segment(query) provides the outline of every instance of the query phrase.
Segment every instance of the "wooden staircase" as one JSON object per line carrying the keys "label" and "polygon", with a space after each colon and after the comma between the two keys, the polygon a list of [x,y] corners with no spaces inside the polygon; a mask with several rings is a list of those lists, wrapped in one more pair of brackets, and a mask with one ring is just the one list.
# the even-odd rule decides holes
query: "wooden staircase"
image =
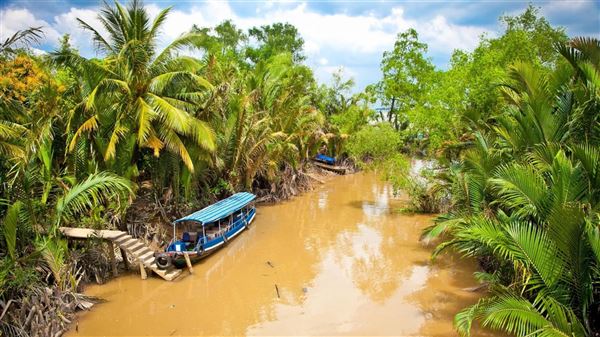
{"label": "wooden staircase", "polygon": [[134,238],[130,235],[124,232],[123,232],[118,236],[111,240],[121,248],[126,250],[132,256],[141,264],[166,280],[171,281],[181,274],[181,270],[173,267],[166,269],[160,269],[156,263],[155,259],[154,252],[144,244],[141,240]]}
{"label": "wooden staircase", "polygon": [[[133,237],[125,232],[112,230],[99,230],[80,228],[61,227],[60,230],[65,236],[76,239],[99,238],[107,240],[117,245],[122,251],[125,251],[136,259],[140,265],[140,270],[142,274],[142,278],[146,277],[145,267],[151,270],[156,274],[168,281],[172,281],[180,275],[182,271],[173,267],[163,270],[158,267],[153,251],[140,240]],[[126,255],[122,257],[126,260]]]}

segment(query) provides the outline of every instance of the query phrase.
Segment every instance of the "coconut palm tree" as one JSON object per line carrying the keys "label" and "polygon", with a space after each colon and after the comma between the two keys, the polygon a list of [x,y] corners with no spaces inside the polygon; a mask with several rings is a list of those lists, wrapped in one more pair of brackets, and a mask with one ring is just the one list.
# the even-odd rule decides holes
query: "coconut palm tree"
{"label": "coconut palm tree", "polygon": [[70,124],[76,126],[69,140],[68,151],[73,151],[85,133],[93,135],[94,146],[105,161],[112,163],[113,167],[126,164],[117,171],[135,176],[137,169],[136,163],[143,148],[149,149],[156,157],[165,150],[176,154],[190,171],[194,171],[194,159],[190,154],[190,147],[196,147],[206,151],[214,150],[214,133],[207,123],[196,118],[193,114],[206,97],[211,86],[206,80],[196,74],[204,65],[194,58],[175,54],[182,48],[192,46],[203,38],[203,34],[189,33],[176,39],[158,53],[157,49],[159,32],[171,8],[163,9],[152,22],[141,1],[133,0],[125,7],[115,1],[113,8],[106,3],[97,17],[108,34],[104,37],[98,29],[79,19],[83,28],[91,32],[99,52],[104,53],[106,57],[101,61],[85,59],[69,51],[54,52],[55,61],[76,67],[82,71],[87,82],[83,85],[84,98],[71,115]]}
{"label": "coconut palm tree", "polygon": [[324,121],[321,114],[310,104],[309,95],[311,85],[315,83],[308,69],[293,62],[290,55],[283,53],[261,61],[250,71],[241,71],[242,66],[233,66],[230,60],[211,53],[211,67],[216,70],[211,76],[220,75],[214,85],[220,89],[205,111],[213,115],[215,127],[218,131],[216,158],[215,162],[224,177],[232,187],[250,188],[257,177],[268,183],[273,183],[284,164],[295,168],[305,158],[306,150],[319,127]]}

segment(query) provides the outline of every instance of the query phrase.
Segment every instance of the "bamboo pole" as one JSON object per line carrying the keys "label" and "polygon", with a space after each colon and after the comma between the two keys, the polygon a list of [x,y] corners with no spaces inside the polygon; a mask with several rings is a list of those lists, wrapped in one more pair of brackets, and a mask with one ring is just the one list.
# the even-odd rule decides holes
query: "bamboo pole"
{"label": "bamboo pole", "polygon": [[140,260],[139,263],[141,275],[142,280],[146,280],[147,278],[147,274],[144,266],[142,262]]}
{"label": "bamboo pole", "polygon": [[184,257],[190,274],[193,274],[193,268],[191,262],[191,261],[188,254],[186,253],[184,253]]}

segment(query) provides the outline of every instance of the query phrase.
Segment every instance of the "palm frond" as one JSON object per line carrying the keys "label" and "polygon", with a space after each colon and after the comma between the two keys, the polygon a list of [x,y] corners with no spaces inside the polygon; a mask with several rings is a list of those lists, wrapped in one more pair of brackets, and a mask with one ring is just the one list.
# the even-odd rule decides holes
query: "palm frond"
{"label": "palm frond", "polygon": [[592,224],[589,221],[586,225],[586,230],[587,238],[589,242],[593,252],[596,260],[596,264],[600,266],[600,226]]}
{"label": "palm frond", "polygon": [[84,181],[72,187],[56,200],[56,216],[54,228],[57,228],[59,224],[100,204],[109,200],[114,200],[120,202],[127,202],[127,197],[132,194],[132,191],[129,180],[108,172],[102,172],[91,175]]}
{"label": "palm frond", "polygon": [[15,260],[17,256],[16,257],[17,230],[19,226],[21,209],[24,203],[17,201],[9,207],[3,220],[3,226],[1,227],[2,235],[6,244],[8,254],[9,254],[12,260]]}
{"label": "palm frond", "polygon": [[15,50],[15,46],[20,44],[23,46],[28,46],[39,43],[42,38],[44,34],[41,26],[39,27],[31,27],[27,29],[16,31],[12,36],[8,37],[5,41],[0,43],[0,53],[13,53]]}
{"label": "palm frond", "polygon": [[74,150],[77,143],[82,134],[86,132],[91,132],[97,129],[98,127],[98,122],[97,115],[94,115],[91,117],[83,123],[81,125],[72,136],[68,149],[70,152]]}
{"label": "palm frond", "polygon": [[[94,28],[90,25],[84,21],[78,18],[77,19],[77,20],[82,27],[86,30],[90,31],[92,34],[94,43],[95,43],[97,48],[108,53],[115,53],[115,51],[105,38]],[[101,21],[103,20],[100,17]]]}
{"label": "palm frond", "polygon": [[159,132],[160,137],[166,148],[172,152],[178,155],[186,166],[191,172],[194,172],[194,165],[191,158],[189,153],[184,143],[178,135],[172,129],[166,128],[162,128]]}
{"label": "palm frond", "polygon": [[532,225],[528,226],[519,223],[515,223],[509,227],[507,231],[512,239],[509,246],[501,249],[505,249],[510,250],[514,260],[519,260],[523,262],[538,274],[548,289],[553,289],[568,267],[567,259],[550,239],[543,229],[537,228]]}
{"label": "palm frond", "polygon": [[122,125],[119,121],[117,121],[109,139],[104,155],[104,160],[107,161],[115,158],[117,151],[117,145],[121,139],[127,135],[130,130],[126,127]]}
{"label": "palm frond", "polygon": [[160,11],[158,15],[154,18],[152,25],[148,33],[148,39],[156,39],[158,34],[159,30],[162,26],[166,20],[167,16],[171,10],[173,8],[170,6]]}
{"label": "palm frond", "polygon": [[210,126],[205,122],[199,120],[193,119],[191,122],[190,132],[189,135],[194,139],[196,143],[204,149],[210,151],[214,151],[216,147],[215,146],[215,136],[214,132]]}
{"label": "palm frond", "polygon": [[468,336],[471,326],[471,322],[475,319],[479,319],[484,327],[508,332],[517,336],[528,336],[545,328],[552,327],[552,325],[537,309],[534,305],[525,299],[511,294],[504,294],[487,299],[482,299],[475,305],[464,310],[455,317],[455,324],[462,336]]}
{"label": "palm frond", "polygon": [[137,116],[138,124],[138,128],[137,132],[138,136],[138,143],[142,145],[146,143],[152,132],[152,123],[158,114],[154,110],[143,98],[139,97],[134,107]]}
{"label": "palm frond", "polygon": [[512,210],[520,216],[526,218],[530,216],[541,218],[545,211],[545,204],[547,197],[547,188],[546,183],[542,176],[537,173],[534,168],[529,165],[522,165],[514,164],[500,167],[495,174],[496,178],[490,179],[490,184],[499,197],[497,201],[508,209]]}
{"label": "palm frond", "polygon": [[174,52],[183,48],[187,47],[191,47],[198,46],[202,45],[206,38],[207,37],[203,34],[191,32],[183,35],[176,39],[167,46],[155,59],[152,64],[152,67],[155,67],[161,64],[171,57]]}

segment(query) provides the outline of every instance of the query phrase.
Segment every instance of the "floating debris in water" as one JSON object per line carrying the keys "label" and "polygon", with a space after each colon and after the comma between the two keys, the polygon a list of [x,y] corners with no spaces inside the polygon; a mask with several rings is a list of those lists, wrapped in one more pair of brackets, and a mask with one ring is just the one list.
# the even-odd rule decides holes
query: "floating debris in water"
{"label": "floating debris in water", "polygon": [[273,268],[274,268],[274,265],[270,262],[272,261],[266,261],[266,264]]}

